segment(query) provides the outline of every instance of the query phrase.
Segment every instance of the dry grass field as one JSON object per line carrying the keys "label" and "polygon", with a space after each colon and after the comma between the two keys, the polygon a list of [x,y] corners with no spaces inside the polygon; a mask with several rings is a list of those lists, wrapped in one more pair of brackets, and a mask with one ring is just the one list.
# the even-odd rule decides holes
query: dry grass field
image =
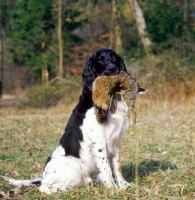
{"label": "dry grass field", "polygon": [[[126,180],[130,181],[133,187],[124,191],[108,190],[101,185],[80,187],[66,192],[61,192],[50,196],[39,192],[36,187],[24,187],[18,188],[9,184],[0,177],[0,199],[22,199],[26,200],[45,199],[51,200],[64,199],[175,199],[195,199],[195,103],[195,99],[185,101],[178,103],[170,101],[159,102],[155,102],[139,95],[136,108],[137,112],[137,123],[135,128],[129,128],[121,146],[121,159],[122,171]],[[30,109],[2,108],[0,110],[0,175],[12,177],[19,179],[27,179],[40,176],[44,167],[46,159],[56,147],[65,127],[73,106],[61,106],[48,109]]]}

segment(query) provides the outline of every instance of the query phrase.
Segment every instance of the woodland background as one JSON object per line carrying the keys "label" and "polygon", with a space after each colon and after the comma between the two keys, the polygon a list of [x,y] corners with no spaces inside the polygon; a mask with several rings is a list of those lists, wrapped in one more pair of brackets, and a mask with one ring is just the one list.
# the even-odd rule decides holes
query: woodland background
{"label": "woodland background", "polygon": [[[195,0],[189,0],[35,0],[0,0],[0,157],[0,199],[29,200],[41,199],[45,200],[70,199],[116,199],[149,200],[194,199],[195,195],[195,113]],[[51,195],[47,195],[39,192],[37,187],[16,187],[5,182],[2,176],[12,177],[16,179],[27,179],[41,176],[47,158],[53,151],[57,145],[72,111],[77,103],[82,89],[81,74],[84,68],[88,57],[101,48],[111,48],[123,57],[128,71],[139,79],[140,86],[148,90],[147,94],[137,96],[136,104],[137,122],[134,128],[130,126],[121,145],[120,163],[124,178],[134,186],[126,190],[109,190],[101,185],[89,185]]]}
{"label": "woodland background", "polygon": [[153,99],[159,97],[163,99],[173,97],[185,100],[194,93],[195,57],[195,2],[191,0],[97,0],[90,1],[86,0],[5,0],[7,1],[0,0],[0,93],[2,98],[15,99],[22,98],[25,104],[36,106],[45,106],[58,104],[60,100],[72,91],[82,86],[81,79],[82,70],[84,69],[87,58],[100,48],[110,48],[114,50],[124,58],[128,71],[138,77],[142,85],[148,89]]}

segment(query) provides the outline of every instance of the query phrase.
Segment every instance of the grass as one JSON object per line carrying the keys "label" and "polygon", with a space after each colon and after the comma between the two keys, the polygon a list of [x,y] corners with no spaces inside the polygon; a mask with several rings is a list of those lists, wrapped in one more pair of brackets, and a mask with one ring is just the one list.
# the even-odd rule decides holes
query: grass
{"label": "grass", "polygon": [[[134,187],[123,191],[108,190],[101,185],[93,186],[85,186],[68,191],[50,195],[40,193],[36,187],[28,187],[16,188],[0,178],[0,198],[9,199],[34,199],[50,199],[87,199],[161,199],[195,199],[195,167],[194,163],[195,157],[195,103],[193,99],[178,104],[175,102],[154,102],[140,95],[137,102],[137,123],[135,128],[129,128],[121,146],[121,155],[120,159],[122,167],[122,171],[126,180],[130,181]],[[65,127],[73,106],[68,108],[61,105],[48,109],[29,109],[0,108],[0,175],[12,177],[19,179],[27,179],[40,176],[47,158],[56,147]],[[137,170],[138,177],[135,175]]]}

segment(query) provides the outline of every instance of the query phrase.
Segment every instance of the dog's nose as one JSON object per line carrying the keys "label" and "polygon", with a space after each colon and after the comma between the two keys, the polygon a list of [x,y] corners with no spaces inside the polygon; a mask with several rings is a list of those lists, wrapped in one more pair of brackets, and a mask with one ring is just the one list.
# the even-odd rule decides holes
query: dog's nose
{"label": "dog's nose", "polygon": [[107,71],[111,74],[116,73],[117,69],[115,66],[112,66],[108,68]]}

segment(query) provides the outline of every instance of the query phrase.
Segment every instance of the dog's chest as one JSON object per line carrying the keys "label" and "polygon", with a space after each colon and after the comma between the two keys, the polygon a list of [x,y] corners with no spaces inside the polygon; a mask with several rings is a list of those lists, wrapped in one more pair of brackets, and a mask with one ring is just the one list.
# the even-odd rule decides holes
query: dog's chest
{"label": "dog's chest", "polygon": [[95,141],[102,141],[105,145],[109,154],[114,154],[115,148],[119,148],[122,137],[124,134],[128,126],[127,109],[127,107],[124,101],[121,101],[117,102],[117,107],[115,115],[110,112],[108,113],[107,120],[106,122],[100,123],[96,120],[96,117],[94,112],[94,108],[89,109],[86,114],[86,116],[81,127],[80,127],[82,131],[83,137],[83,141],[81,147],[84,150],[90,152],[90,148],[97,142]]}

